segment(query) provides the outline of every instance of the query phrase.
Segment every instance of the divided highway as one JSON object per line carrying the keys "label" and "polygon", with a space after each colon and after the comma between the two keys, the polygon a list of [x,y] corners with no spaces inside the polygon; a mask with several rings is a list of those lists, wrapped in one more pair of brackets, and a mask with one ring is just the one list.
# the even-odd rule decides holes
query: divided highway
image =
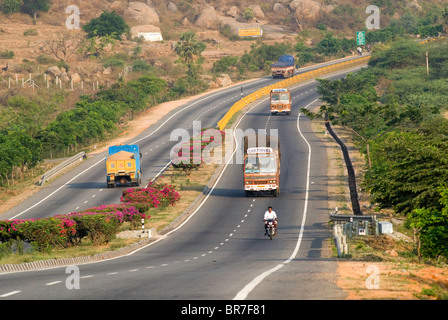
{"label": "divided highway", "polygon": [[[345,295],[335,284],[336,263],[321,257],[323,243],[331,236],[326,224],[328,217],[326,169],[326,151],[310,128],[310,121],[299,114],[301,107],[313,108],[319,105],[315,81],[309,81],[292,87],[293,107],[291,116],[271,116],[267,97],[254,103],[236,126],[242,129],[278,129],[282,150],[280,197],[245,197],[242,185],[241,164],[228,164],[207,199],[183,225],[161,239],[127,256],[91,264],[79,265],[80,289],[67,289],[66,282],[69,276],[65,267],[46,270],[0,274],[0,299],[151,299],[172,300],[197,299],[201,300],[258,299],[341,299]],[[41,217],[84,209],[96,205],[118,202],[122,189],[105,189],[103,153],[93,157],[72,171],[47,186],[35,196],[0,217],[4,219],[15,217]],[[190,130],[193,120],[200,120],[203,127],[215,125],[233,103],[240,98],[240,87],[236,86],[204,97],[174,111],[163,120],[130,142],[140,144],[143,155],[143,172],[145,180],[151,179],[168,163],[170,150],[175,143],[169,141],[171,131],[178,127]],[[271,241],[264,235],[262,219],[264,211],[270,204],[279,215],[279,235]],[[245,92],[258,89],[275,80],[264,78],[244,85]],[[346,75],[342,72],[328,78],[337,78]]]}

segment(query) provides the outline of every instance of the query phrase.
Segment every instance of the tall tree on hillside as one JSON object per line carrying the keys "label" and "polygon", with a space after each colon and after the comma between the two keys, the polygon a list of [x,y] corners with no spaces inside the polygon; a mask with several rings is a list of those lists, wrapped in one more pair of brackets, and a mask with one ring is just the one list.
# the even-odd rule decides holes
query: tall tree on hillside
{"label": "tall tree on hillside", "polygon": [[31,14],[35,20],[37,18],[38,12],[48,12],[51,6],[51,0],[23,0],[22,9],[23,12]]}
{"label": "tall tree on hillside", "polygon": [[21,4],[21,0],[4,0],[3,3],[2,7],[1,5],[2,11],[6,14],[11,14],[20,11]]}
{"label": "tall tree on hillside", "polygon": [[107,36],[111,36],[115,39],[119,40],[122,34],[130,30],[129,26],[126,23],[122,17],[118,15],[115,11],[109,12],[104,10],[99,17],[91,19],[82,29],[87,33],[87,37],[90,38]]}
{"label": "tall tree on hillside", "polygon": [[198,40],[196,34],[192,31],[188,31],[181,34],[180,39],[181,40],[176,43],[175,50],[179,56],[182,63],[186,65],[188,69],[187,71],[186,78],[187,82],[191,88],[195,87],[200,84],[200,77],[201,65],[203,61],[201,54],[205,49],[206,47],[204,43]]}

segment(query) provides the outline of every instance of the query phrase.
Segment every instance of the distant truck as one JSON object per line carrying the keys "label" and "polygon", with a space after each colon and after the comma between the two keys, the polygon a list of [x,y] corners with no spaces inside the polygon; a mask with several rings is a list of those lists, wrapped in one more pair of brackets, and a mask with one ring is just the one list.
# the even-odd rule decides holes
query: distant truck
{"label": "distant truck", "polygon": [[256,135],[246,136],[244,138],[244,159],[243,170],[245,195],[248,197],[254,194],[270,194],[276,197],[280,195],[280,168],[281,156],[279,140],[277,136],[263,135]]}
{"label": "distant truck", "polygon": [[115,188],[117,182],[123,185],[129,183],[133,186],[140,186],[142,177],[141,170],[141,155],[138,145],[117,145],[109,147],[109,154],[106,158],[107,186],[109,188]]}
{"label": "distant truck", "polygon": [[273,78],[280,78],[278,77],[286,78],[293,77],[296,72],[296,68],[297,70],[299,65],[295,66],[295,60],[293,56],[291,55],[283,55],[279,57],[277,62],[272,64],[271,67],[271,71]]}
{"label": "distant truck", "polygon": [[286,113],[284,114],[290,115],[291,113],[292,98],[289,90],[285,88],[280,88],[276,89],[272,89],[270,93],[270,106],[271,114]]}

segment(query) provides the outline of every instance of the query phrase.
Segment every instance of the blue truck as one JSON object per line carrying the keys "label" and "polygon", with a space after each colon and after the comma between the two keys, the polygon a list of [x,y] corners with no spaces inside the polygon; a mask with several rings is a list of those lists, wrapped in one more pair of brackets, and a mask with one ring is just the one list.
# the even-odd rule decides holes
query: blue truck
{"label": "blue truck", "polygon": [[118,145],[109,147],[109,154],[106,158],[107,188],[115,188],[117,182],[123,185],[129,183],[133,186],[140,186],[142,177],[141,168],[141,155],[138,145]]}
{"label": "blue truck", "polygon": [[296,67],[295,65],[295,60],[293,56],[291,55],[283,55],[279,57],[277,62],[271,65],[271,70],[273,78],[278,78],[280,77],[287,78],[291,77],[295,74],[296,70],[294,69],[298,68],[298,64]]}

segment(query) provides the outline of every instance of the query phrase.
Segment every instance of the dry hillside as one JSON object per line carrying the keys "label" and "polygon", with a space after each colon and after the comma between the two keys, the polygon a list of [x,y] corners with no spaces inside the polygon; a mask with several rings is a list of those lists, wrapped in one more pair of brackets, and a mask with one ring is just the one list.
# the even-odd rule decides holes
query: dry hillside
{"label": "dry hillside", "polygon": [[[103,10],[115,11],[122,16],[132,29],[130,34],[105,54],[110,56],[119,53],[130,54],[135,47],[142,46],[141,58],[161,69],[161,75],[169,80],[178,76],[174,62],[177,58],[173,50],[173,43],[178,40],[181,33],[193,29],[208,48],[202,53],[205,60],[205,70],[209,70],[214,61],[225,55],[240,55],[249,50],[253,41],[238,41],[230,40],[229,34],[225,35],[219,30],[225,27],[234,35],[240,27],[261,26],[264,32],[263,40],[267,42],[296,42],[298,33],[303,32],[301,40],[310,45],[315,44],[321,34],[312,32],[322,28],[351,37],[355,31],[363,27],[367,16],[364,9],[373,1],[361,0],[259,0],[254,1],[218,0],[214,1],[200,0],[94,0],[90,1],[72,0],[53,1],[49,12],[39,14],[35,21],[31,15],[20,13],[6,15],[0,12],[0,51],[8,50],[14,52],[14,57],[10,59],[0,58],[0,66],[5,70],[0,70],[0,89],[7,89],[11,77],[12,81],[29,78],[29,74],[38,75],[51,66],[51,62],[45,63],[36,63],[36,58],[46,53],[52,58],[57,58],[48,53],[48,42],[56,40],[64,34],[84,34],[79,30],[67,30],[66,21],[72,12],[65,12],[69,6],[74,5],[79,8],[81,26],[100,15]],[[73,79],[76,88],[80,88],[82,80],[85,91],[97,84],[106,85],[121,75],[126,75],[126,70],[106,69],[101,61],[83,58],[78,53],[66,61],[71,70],[63,77],[63,86],[68,87],[69,81]],[[443,0],[409,1],[376,1],[382,10],[381,21],[383,25],[405,13],[420,14],[430,9],[432,5],[443,5]],[[160,31],[165,41],[160,42],[136,41],[135,34],[139,31]]]}

